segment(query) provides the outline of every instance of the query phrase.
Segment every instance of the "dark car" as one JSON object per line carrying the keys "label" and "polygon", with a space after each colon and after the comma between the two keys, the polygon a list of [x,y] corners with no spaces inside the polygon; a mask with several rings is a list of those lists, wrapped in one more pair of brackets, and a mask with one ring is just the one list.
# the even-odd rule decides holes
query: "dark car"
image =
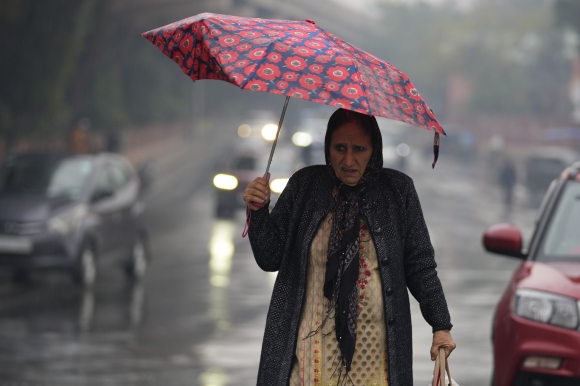
{"label": "dark car", "polygon": [[485,232],[483,242],[488,251],[522,259],[522,263],[514,274],[496,309],[493,325],[494,367],[494,386],[525,386],[550,386],[580,385],[580,163],[576,163],[561,174],[550,186],[542,202],[536,221],[536,228],[527,251],[522,249],[522,236],[520,230],[513,224],[501,224],[493,226]]}
{"label": "dark car", "polygon": [[68,270],[79,284],[86,286],[94,284],[99,268],[111,264],[121,265],[128,275],[137,278],[143,277],[147,267],[147,234],[140,220],[145,207],[140,198],[140,181],[133,168],[125,158],[112,154],[66,156],[46,154],[27,154],[7,157],[0,166],[0,267],[13,269],[15,279],[27,279],[29,270],[44,268],[56,268]]}
{"label": "dark car", "polygon": [[534,149],[532,153],[526,161],[525,166],[526,176],[525,183],[529,193],[530,204],[535,205],[539,204],[551,182],[560,174],[563,169],[579,159],[577,154],[571,150],[559,147],[542,147]]}
{"label": "dark car", "polygon": [[[261,151],[234,151],[227,163],[219,168],[219,172],[213,177],[213,183],[216,190],[216,217],[221,218],[231,218],[237,209],[245,208],[243,197],[244,191],[249,183],[257,177],[262,177],[266,169],[269,153],[269,149]],[[270,183],[271,197],[270,209],[274,206],[280,194],[291,176],[298,168],[298,157],[296,148],[279,145],[276,149],[270,168],[271,179]]]}

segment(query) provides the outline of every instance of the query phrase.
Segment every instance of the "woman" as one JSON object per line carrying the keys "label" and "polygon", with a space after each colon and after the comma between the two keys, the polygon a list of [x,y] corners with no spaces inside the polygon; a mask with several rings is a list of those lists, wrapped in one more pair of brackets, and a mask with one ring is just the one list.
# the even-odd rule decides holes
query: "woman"
{"label": "woman", "polygon": [[[433,329],[431,360],[435,359],[439,347],[444,347],[447,357],[456,346],[449,332],[452,326],[442,288],[435,269],[434,253],[423,217],[419,201],[411,179],[402,173],[382,167],[382,138],[375,118],[340,108],[329,119],[325,140],[326,165],[306,167],[293,175],[272,211],[267,210],[270,196],[267,180],[256,178],[245,190],[244,199],[252,211],[249,235],[255,259],[264,271],[279,271],[269,309],[261,356],[258,385],[376,385],[413,386],[411,321],[407,287],[419,302],[423,316]],[[253,203],[265,203],[264,208],[256,207]]]}

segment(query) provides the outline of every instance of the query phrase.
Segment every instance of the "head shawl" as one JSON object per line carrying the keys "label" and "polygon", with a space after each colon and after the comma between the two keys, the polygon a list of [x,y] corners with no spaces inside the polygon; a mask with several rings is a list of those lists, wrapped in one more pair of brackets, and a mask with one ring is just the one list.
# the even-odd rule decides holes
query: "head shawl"
{"label": "head shawl", "polygon": [[[333,213],[333,223],[330,235],[324,287],[324,296],[329,299],[329,315],[334,314],[336,336],[347,373],[350,369],[356,345],[356,335],[359,298],[357,284],[359,274],[360,222],[359,199],[364,191],[373,185],[378,177],[383,165],[382,146],[382,137],[375,117],[339,108],[330,118],[325,139],[325,156],[328,169],[332,176],[338,192]],[[350,186],[343,183],[336,175],[330,161],[330,144],[332,135],[337,128],[349,122],[356,122],[368,130],[373,147],[372,155],[361,178],[356,186]]]}

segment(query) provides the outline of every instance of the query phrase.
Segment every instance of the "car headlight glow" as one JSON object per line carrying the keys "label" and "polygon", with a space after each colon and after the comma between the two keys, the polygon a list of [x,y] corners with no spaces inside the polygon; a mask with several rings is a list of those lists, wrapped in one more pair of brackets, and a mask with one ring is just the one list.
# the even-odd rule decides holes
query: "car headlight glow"
{"label": "car headlight glow", "polygon": [[47,227],[49,232],[58,234],[63,235],[67,235],[76,230],[88,213],[88,208],[85,204],[81,204],[73,207],[55,216],[48,220]]}
{"label": "car headlight glow", "polygon": [[292,142],[297,146],[302,147],[306,147],[310,146],[312,142],[312,138],[311,134],[303,132],[296,132],[292,137]]}
{"label": "car headlight glow", "polygon": [[577,301],[571,298],[528,289],[521,289],[516,291],[514,302],[514,312],[520,317],[565,328],[574,329],[578,328],[579,320],[579,313]]}
{"label": "car headlight glow", "polygon": [[410,146],[405,143],[400,143],[396,148],[396,153],[401,157],[406,157],[410,155],[411,151]]}
{"label": "car headlight glow", "polygon": [[261,133],[263,138],[266,140],[271,141],[275,140],[278,128],[278,126],[274,124],[266,124],[262,129]]}
{"label": "car headlight glow", "polygon": [[524,358],[523,367],[530,368],[542,368],[554,370],[558,369],[560,367],[562,360],[561,358],[549,357],[531,356]]}
{"label": "car headlight glow", "polygon": [[289,180],[290,179],[274,179],[270,184],[271,191],[278,194],[282,192],[286,186]]}
{"label": "car headlight glow", "polygon": [[231,175],[225,174],[218,174],[214,177],[213,182],[214,186],[219,189],[226,190],[231,190],[235,189],[238,185],[238,181],[236,177]]}
{"label": "car headlight glow", "polygon": [[252,130],[250,126],[246,124],[243,124],[239,126],[237,132],[239,137],[244,138],[248,138],[251,136]]}

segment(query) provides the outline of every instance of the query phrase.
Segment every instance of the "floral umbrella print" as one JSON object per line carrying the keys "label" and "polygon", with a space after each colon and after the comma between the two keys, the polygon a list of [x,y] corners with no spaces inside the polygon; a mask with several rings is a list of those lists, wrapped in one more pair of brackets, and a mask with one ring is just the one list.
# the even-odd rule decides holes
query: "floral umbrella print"
{"label": "floral umbrella print", "polygon": [[204,79],[216,79],[229,82],[243,89],[283,95],[400,121],[435,132],[435,149],[437,157],[439,134],[446,134],[433,113],[405,74],[392,65],[344,41],[340,38],[320,28],[312,20],[296,21],[249,18],[207,13],[203,13],[141,34],[166,55],[174,60],[193,81]]}

